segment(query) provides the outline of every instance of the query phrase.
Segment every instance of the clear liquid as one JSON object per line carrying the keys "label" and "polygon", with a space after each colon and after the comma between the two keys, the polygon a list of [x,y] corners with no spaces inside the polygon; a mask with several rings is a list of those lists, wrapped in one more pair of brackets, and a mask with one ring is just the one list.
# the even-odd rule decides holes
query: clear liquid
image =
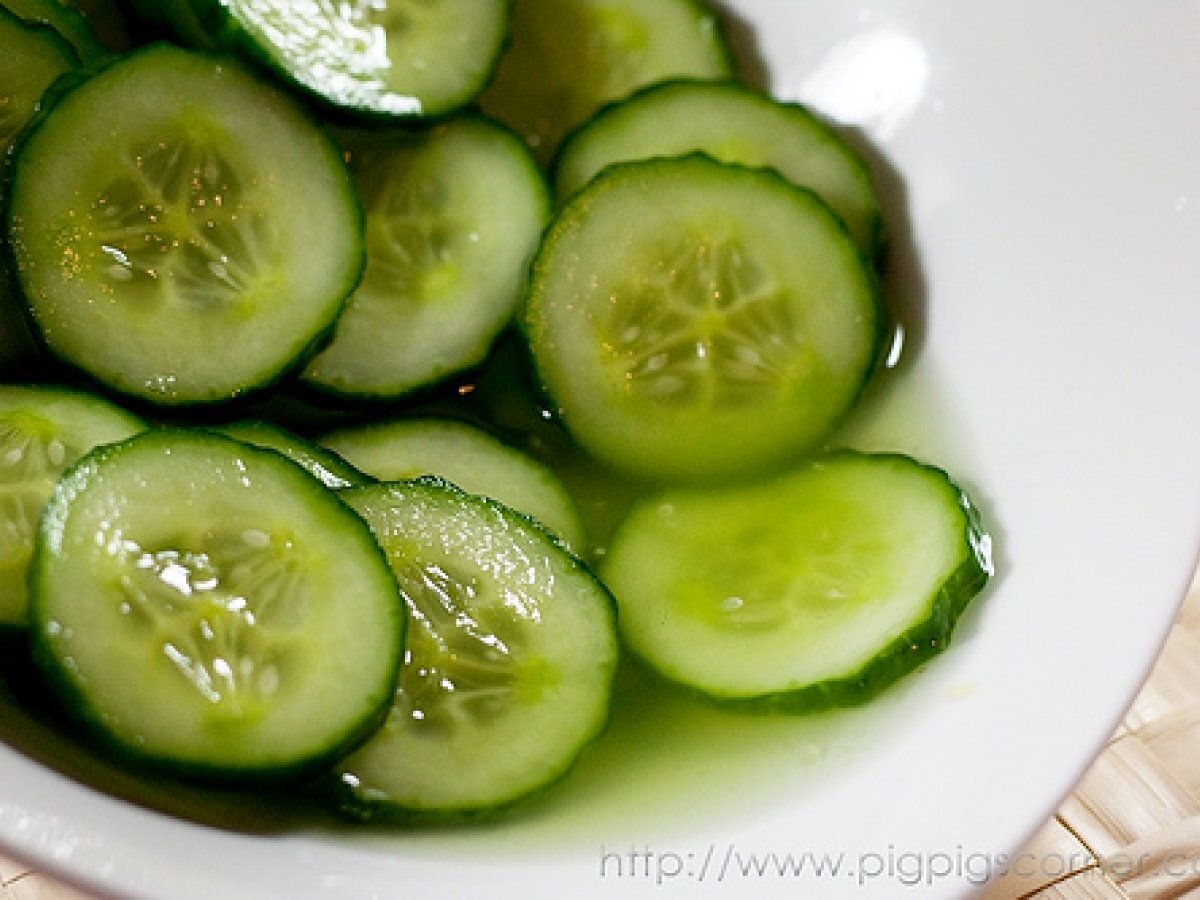
{"label": "clear liquid", "polygon": [[[730,817],[762,815],[763,808],[778,803],[792,808],[808,791],[828,789],[832,781],[853,775],[854,766],[894,729],[904,729],[910,691],[920,678],[920,672],[860,708],[805,715],[744,712],[721,707],[667,683],[634,662],[626,661],[617,680],[612,716],[606,733],[588,750],[569,777],[542,798],[533,817],[516,821],[518,832],[554,842],[611,828],[627,834],[634,822],[639,827],[695,828],[707,821],[728,821]],[[515,436],[524,435],[523,447],[555,468],[578,503],[593,544],[594,558],[602,557],[607,539],[629,505],[657,485],[631,479],[589,460],[559,431],[547,412],[535,404],[519,361],[499,353],[497,367],[484,372],[470,389],[471,407]],[[952,471],[970,454],[952,427],[957,418],[931,367],[903,359],[879,373],[828,446],[903,452]]]}
{"label": "clear liquid", "polygon": [[[628,660],[619,671],[609,726],[564,779],[502,820],[502,827],[404,832],[405,846],[451,845],[467,853],[567,847],[598,834],[629,835],[662,828],[686,830],[757,815],[776,804],[792,808],[809,792],[825,790],[852,773],[874,746],[910,726],[906,699],[921,677],[919,672],[863,707],[809,715],[749,713],[722,708],[665,682]],[[42,685],[27,677],[30,668],[10,658],[0,680],[17,690],[0,690],[0,738],[78,781],[172,815],[251,833],[312,829],[338,840],[388,843],[395,833],[357,828],[334,819],[313,794],[256,795],[161,783],[106,761],[85,745]],[[602,554],[608,534],[631,502],[654,487],[603,468],[580,453],[535,400],[519,350],[509,346],[496,354],[495,361],[472,381],[457,386],[419,410],[458,414],[485,422],[556,469],[574,494],[593,540],[593,554]],[[882,371],[831,444],[869,450],[897,450],[952,469],[966,454],[951,426],[956,417],[934,374],[919,366]],[[303,430],[318,430],[330,423],[308,409],[287,409],[285,423]]]}

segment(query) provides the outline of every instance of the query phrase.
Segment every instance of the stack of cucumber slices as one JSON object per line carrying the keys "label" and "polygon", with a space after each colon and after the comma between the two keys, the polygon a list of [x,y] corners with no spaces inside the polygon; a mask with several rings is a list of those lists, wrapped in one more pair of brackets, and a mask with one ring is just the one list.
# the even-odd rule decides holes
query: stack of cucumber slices
{"label": "stack of cucumber slices", "polygon": [[505,809],[560,779],[607,727],[622,655],[641,660],[632,671],[726,705],[796,714],[865,702],[946,647],[959,616],[991,576],[990,540],[971,501],[945,470],[902,454],[841,447],[837,435],[880,372],[893,321],[881,298],[882,214],[867,165],[834,128],[807,110],[740,82],[719,15],[699,0],[471,0],[337,4],[250,0],[93,3],[0,0],[0,140],[9,148],[1,187],[0,630],[72,714],[69,733],[109,759],[168,776],[247,789],[299,785],[353,818],[448,819]]}

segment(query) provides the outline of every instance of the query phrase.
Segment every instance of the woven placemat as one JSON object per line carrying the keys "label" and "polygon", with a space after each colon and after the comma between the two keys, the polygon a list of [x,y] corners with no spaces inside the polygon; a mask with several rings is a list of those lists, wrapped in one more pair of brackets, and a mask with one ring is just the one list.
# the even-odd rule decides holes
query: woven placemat
{"label": "woven placemat", "polygon": [[[1199,572],[1154,670],[1107,746],[1058,812],[1021,851],[1011,856],[1004,872],[987,886],[980,900],[1172,900],[1176,898],[1200,898],[1200,576]],[[87,900],[91,898],[0,856],[0,900]]]}
{"label": "woven placemat", "polygon": [[992,884],[981,900],[1051,900],[1081,898],[1128,900],[1168,900],[1172,898],[1200,898],[1200,579],[1198,575],[1151,675],[1105,749],[1052,820],[1045,825],[1004,874]]}

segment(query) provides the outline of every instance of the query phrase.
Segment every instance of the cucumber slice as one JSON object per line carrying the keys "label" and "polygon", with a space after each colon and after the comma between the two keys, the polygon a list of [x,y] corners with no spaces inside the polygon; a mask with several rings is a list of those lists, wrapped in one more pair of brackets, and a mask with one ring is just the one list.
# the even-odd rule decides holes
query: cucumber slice
{"label": "cucumber slice", "polygon": [[631,650],[668,678],[717,699],[804,711],[863,702],[947,647],[958,616],[991,575],[990,543],[968,498],[942,471],[901,455],[842,452],[804,463],[778,478],[729,488],[666,490],[639,503],[618,528],[601,573],[618,600],[622,636]]}
{"label": "cucumber slice", "polygon": [[145,428],[140,419],[103,399],[63,387],[0,385],[0,626],[24,626],[27,622],[29,598],[26,580],[40,516],[62,472],[95,447],[127,439]]}
{"label": "cucumber slice", "polygon": [[[90,63],[102,58],[109,52],[100,41],[89,23],[78,10],[58,0],[3,0],[1,6],[27,22],[40,23],[53,29],[69,44],[80,61]],[[8,48],[9,44],[4,40],[3,45]],[[7,80],[0,83],[7,85]]]}
{"label": "cucumber slice", "polygon": [[612,600],[601,584],[543,530],[501,505],[466,493],[437,480],[353,488],[340,495],[369,523],[383,545],[411,606],[405,663],[392,712],[380,731],[339,765],[338,792],[342,809],[360,817],[450,817],[505,806],[557,780],[606,725],[617,656]]}
{"label": "cucumber slice", "polygon": [[631,473],[662,478],[714,478],[744,475],[786,462],[819,443],[855,402],[877,361],[883,321],[875,278],[834,214],[814,195],[770,171],[722,164],[702,155],[621,163],[608,168],[565,206],[552,224],[537,256],[523,322],[539,376],[572,435],[593,455]]}
{"label": "cucumber slice", "polygon": [[319,442],[367,474],[383,482],[412,479],[425,475],[437,475],[469,493],[484,495],[536,519],[578,553],[585,547],[584,529],[577,508],[564,486],[549,467],[475,426],[451,419],[425,417],[393,420],[343,428],[320,437]]}
{"label": "cucumber slice", "polygon": [[492,122],[475,116],[455,118],[424,131],[348,136],[352,170],[366,210],[367,265],[363,280],[336,326],[332,343],[310,362],[301,377],[306,384],[326,393],[372,398],[395,398],[482,363],[495,339],[512,318],[522,294],[530,262],[550,213],[548,191],[542,176],[519,138]]}
{"label": "cucumber slice", "polygon": [[15,153],[7,219],[17,277],[37,328],[51,351],[115,390],[159,404],[176,405],[225,400],[268,385],[303,361],[311,346],[329,330],[359,278],[364,260],[360,208],[339,151],[292,99],[251,75],[234,61],[162,45],[124,56],[59,95],[50,114],[39,118]]}
{"label": "cucumber slice", "polygon": [[265,782],[311,774],[348,752],[377,727],[393,696],[402,652],[405,613],[395,580],[369,529],[335,495],[284,456],[203,431],[154,430],[88,455],[62,478],[47,508],[31,570],[31,618],[35,656],[71,711],[120,757],[193,779]]}
{"label": "cucumber slice", "polygon": [[659,156],[676,156],[699,150],[724,162],[775,168],[789,180],[816,192],[842,219],[860,249],[869,259],[878,256],[882,231],[880,210],[868,169],[861,157],[832,129],[800,105],[780,102],[736,82],[681,80],[651,86],[601,111],[565,141],[555,162],[554,188],[560,203],[613,162]]}
{"label": "cucumber slice", "polygon": [[[78,55],[54,28],[44,23],[27,21],[4,6],[0,7],[0,73],[0,161],[6,158],[14,142],[35,114],[47,89],[56,79],[80,65]],[[12,291],[12,276],[0,250],[0,373],[25,380],[40,355],[40,347],[29,329],[21,302]],[[6,187],[0,178],[0,204]],[[0,234],[0,249],[4,242]]]}
{"label": "cucumber slice", "polygon": [[315,98],[342,111],[375,116],[425,118],[445,115],[469,104],[487,83],[501,54],[508,31],[511,0],[374,0],[370,2],[297,4],[291,0],[183,0],[192,9],[207,39],[218,46],[236,50],[264,63]]}
{"label": "cucumber slice", "polygon": [[213,430],[248,444],[280,452],[306,470],[328,488],[335,490],[368,484],[375,480],[358,470],[335,453],[277,425],[265,421],[247,419],[215,426]]}
{"label": "cucumber slice", "polygon": [[79,66],[79,57],[54,29],[44,24],[27,22],[0,5],[0,44],[5,50],[0,56],[0,158],[8,154],[15,139],[33,117],[46,90],[59,76]]}
{"label": "cucumber slice", "polygon": [[540,163],[548,164],[561,138],[605,104],[647,84],[673,77],[725,78],[733,75],[732,57],[716,14],[701,0],[553,0],[516,0],[513,13],[511,44],[479,102],[485,111],[515,127],[530,145]]}

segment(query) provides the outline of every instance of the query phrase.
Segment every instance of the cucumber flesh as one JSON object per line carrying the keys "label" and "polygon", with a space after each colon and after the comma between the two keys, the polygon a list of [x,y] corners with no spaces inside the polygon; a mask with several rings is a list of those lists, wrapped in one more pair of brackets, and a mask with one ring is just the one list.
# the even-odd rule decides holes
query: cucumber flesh
{"label": "cucumber flesh", "polygon": [[127,439],[145,428],[140,419],[99,397],[63,388],[44,386],[0,385],[0,626],[23,626],[27,623],[29,599],[27,577],[39,521],[61,473],[95,447]]}
{"label": "cucumber flesh", "polygon": [[[52,25],[39,20],[42,4],[58,8],[48,0],[0,5],[0,46],[5,49],[0,55],[0,160],[7,157],[14,142],[35,114],[46,91],[56,79],[79,66],[79,55]],[[14,294],[6,254],[0,252],[0,372],[15,375],[23,370],[26,377],[40,354],[40,349],[27,323],[21,302]],[[0,205],[3,205],[4,186],[0,183]],[[0,248],[4,240],[0,234]]]}
{"label": "cucumber flesh", "polygon": [[959,616],[991,575],[990,542],[968,498],[943,472],[902,455],[841,452],[803,463],[777,478],[728,488],[666,490],[640,502],[618,528],[601,572],[619,603],[622,636],[632,651],[669,679],[716,699],[803,711],[861,703],[946,648]]}
{"label": "cucumber flesh", "polygon": [[343,112],[410,119],[440,117],[466,106],[483,88],[497,63],[508,32],[510,0],[375,0],[369,3],[307,3],[301,12],[291,0],[183,0],[201,26],[205,40],[258,59],[318,99]]}
{"label": "cucumber flesh", "polygon": [[553,221],[534,263],[530,293],[521,319],[539,376],[567,427],[586,451],[625,471],[656,478],[714,479],[740,477],[784,464],[820,444],[854,404],[877,362],[883,321],[875,277],[834,214],[815,196],[771,171],[719,163],[702,154],[613,164],[573,197]]}
{"label": "cucumber flesh", "polygon": [[368,484],[375,480],[358,470],[335,453],[308,440],[278,425],[262,420],[245,419],[216,426],[212,430],[246,443],[279,452],[306,470],[328,488],[335,490]]}
{"label": "cucumber flesh", "polygon": [[659,156],[676,156],[699,150],[723,162],[772,167],[798,185],[812,189],[839,215],[864,255],[873,259],[879,254],[882,229],[880,209],[866,164],[841,136],[799,104],[783,103],[733,81],[678,80],[651,86],[604,109],[567,138],[554,162],[555,195],[560,203],[613,162]]}
{"label": "cucumber flesh", "polygon": [[724,78],[733,75],[732,57],[715,13],[698,0],[554,0],[515,0],[511,43],[479,104],[487,113],[513,126],[526,139],[540,163],[548,165],[562,137],[604,105],[644,85],[672,77]]}
{"label": "cucumber flesh", "polygon": [[420,481],[351,489],[341,495],[370,524],[383,545],[410,604],[410,627],[400,684],[388,721],[368,742],[339,765],[337,788],[343,810],[362,817],[449,818],[505,807],[559,779],[607,723],[617,652],[611,598],[598,581],[541,529],[499,504],[459,491],[442,481]]}
{"label": "cucumber flesh", "polygon": [[[108,52],[85,17],[79,11],[61,0],[3,0],[1,6],[27,22],[44,24],[52,29],[69,44],[80,61],[84,63],[91,63],[106,56]],[[9,45],[5,42],[6,50]]]}
{"label": "cucumber flesh", "polygon": [[63,476],[47,508],[31,569],[31,622],[35,656],[71,711],[118,755],[135,763],[202,780],[270,782],[314,773],[355,746],[378,725],[391,700],[400,662],[405,621],[402,601],[386,561],[365,524],[320,483],[281,455],[207,432],[157,429],[89,454]]}
{"label": "cucumber flesh", "polygon": [[428,475],[438,476],[471,493],[486,496],[536,519],[578,553],[583,551],[586,539],[579,513],[569,493],[549,467],[476,426],[456,420],[430,417],[417,417],[349,427],[326,434],[318,440],[360,470],[381,481],[406,480]]}
{"label": "cucumber flesh", "polygon": [[366,214],[367,263],[364,278],[338,321],[332,342],[308,364],[301,376],[305,384],[327,394],[394,399],[480,364],[518,306],[531,259],[549,215],[548,189],[522,142],[509,131],[478,116],[462,116],[420,131],[344,134],[351,167]]}
{"label": "cucumber flesh", "polygon": [[54,353],[116,391],[165,406],[225,401],[273,383],[301,363],[314,343],[329,330],[361,274],[363,254],[360,207],[338,149],[295,102],[229,59],[158,45],[116,59],[95,74],[63,89],[22,141],[14,156],[7,224],[19,284],[41,337]]}

